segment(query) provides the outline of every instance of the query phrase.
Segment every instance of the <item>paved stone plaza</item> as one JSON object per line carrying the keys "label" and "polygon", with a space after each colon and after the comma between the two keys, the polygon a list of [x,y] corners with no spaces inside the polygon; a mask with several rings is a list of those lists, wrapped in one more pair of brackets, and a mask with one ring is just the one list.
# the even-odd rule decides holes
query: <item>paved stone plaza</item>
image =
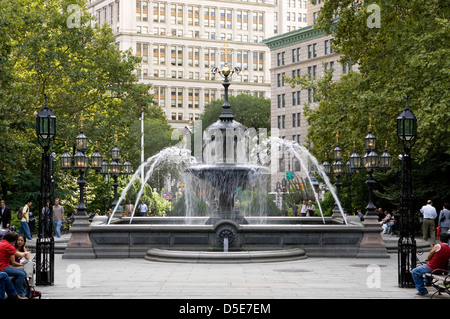
{"label": "paved stone plaza", "polygon": [[[55,280],[53,286],[38,286],[37,290],[41,291],[44,299],[225,299],[378,299],[428,299],[431,294],[425,297],[417,296],[414,288],[398,288],[397,253],[389,253],[390,258],[377,259],[331,258],[309,258],[296,261],[261,263],[221,264],[174,263],[153,262],[142,259],[63,259],[61,254],[55,254]],[[447,295],[433,297],[437,299],[449,299]],[[429,287],[431,293],[433,288]]]}

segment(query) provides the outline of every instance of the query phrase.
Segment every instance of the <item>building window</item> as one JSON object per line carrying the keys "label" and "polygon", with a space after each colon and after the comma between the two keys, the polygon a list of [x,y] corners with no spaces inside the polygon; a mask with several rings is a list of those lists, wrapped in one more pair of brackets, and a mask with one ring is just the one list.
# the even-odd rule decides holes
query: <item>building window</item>
{"label": "building window", "polygon": [[248,30],[248,11],[244,11],[238,10],[236,12],[236,16],[237,30]]}
{"label": "building window", "polygon": [[264,20],[263,13],[259,12],[253,12],[253,31],[263,31],[263,24]]}
{"label": "building window", "polygon": [[154,89],[154,98],[158,105],[162,107],[165,107],[165,96],[166,88],[164,87],[159,87],[155,86]]}
{"label": "building window", "polygon": [[265,69],[263,68],[264,62],[264,52],[253,52],[253,70],[258,71],[262,71]]}
{"label": "building window", "polygon": [[160,23],[165,23],[166,4],[164,3],[155,2],[153,5],[153,22]]}
{"label": "building window", "polygon": [[215,27],[215,8],[204,7],[204,26],[207,27]]}
{"label": "building window", "polygon": [[199,7],[197,6],[188,6],[188,25],[200,26],[199,25]]}
{"label": "building window", "polygon": [[199,67],[199,48],[197,47],[189,47],[188,50],[188,66],[193,67]]}
{"label": "building window", "polygon": [[175,107],[182,108],[183,106],[183,88],[171,88],[171,107]]}
{"label": "building window", "polygon": [[241,68],[241,70],[247,70],[248,68],[248,51],[237,51],[236,54],[237,63],[236,64],[237,67]]}
{"label": "building window", "polygon": [[220,9],[220,28],[225,29],[232,29],[232,10],[230,9]]}
{"label": "building window", "polygon": [[199,89],[188,89],[188,108],[199,108]]}
{"label": "building window", "polygon": [[174,25],[176,24],[183,25],[183,5],[177,4],[171,4],[170,8],[171,8],[170,24]]}
{"label": "building window", "polygon": [[153,45],[153,65],[165,65],[166,54],[165,51],[165,46],[163,45]]}
{"label": "building window", "polygon": [[136,55],[141,57],[142,59],[142,63],[144,64],[148,64],[148,44],[146,43],[136,43]]}
{"label": "building window", "polygon": [[208,68],[212,68],[215,67],[215,49],[211,49],[208,48],[204,49],[204,66]]}
{"label": "building window", "polygon": [[205,89],[204,92],[204,100],[205,104],[210,102],[215,101],[216,97],[216,91],[212,89]]}
{"label": "building window", "polygon": [[183,66],[183,47],[179,46],[171,46],[171,65],[174,66],[178,65],[179,66]]}

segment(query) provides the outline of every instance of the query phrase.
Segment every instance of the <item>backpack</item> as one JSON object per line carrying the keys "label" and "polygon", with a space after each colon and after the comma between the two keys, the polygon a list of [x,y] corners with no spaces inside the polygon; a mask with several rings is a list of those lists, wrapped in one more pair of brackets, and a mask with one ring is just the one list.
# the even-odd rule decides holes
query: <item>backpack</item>
{"label": "backpack", "polygon": [[17,212],[17,217],[19,220],[20,221],[23,217],[23,207],[20,207],[18,213]]}

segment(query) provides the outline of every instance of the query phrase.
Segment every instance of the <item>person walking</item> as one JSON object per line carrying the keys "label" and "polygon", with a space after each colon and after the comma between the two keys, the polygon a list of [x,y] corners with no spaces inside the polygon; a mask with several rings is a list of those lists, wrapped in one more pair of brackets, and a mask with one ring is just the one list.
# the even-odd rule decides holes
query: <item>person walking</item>
{"label": "person walking", "polygon": [[298,207],[294,201],[292,208],[293,216],[296,217],[298,216]]}
{"label": "person walking", "polygon": [[8,229],[10,225],[11,217],[11,212],[10,208],[6,206],[6,204],[4,200],[2,200],[0,205],[0,228]]}
{"label": "person walking", "polygon": [[128,200],[128,202],[125,206],[124,215],[126,217],[131,217],[131,216],[133,212],[134,206],[131,202],[131,200]]}
{"label": "person walking", "polygon": [[304,199],[301,205],[301,211],[300,213],[302,217],[306,217],[306,204]]}
{"label": "person walking", "polygon": [[26,204],[22,209],[22,217],[20,221],[21,226],[20,227],[18,234],[20,235],[25,234],[25,235],[28,240],[32,240],[30,229],[28,224],[29,222],[29,218],[30,208],[32,204],[32,200],[28,199]]}
{"label": "person walking", "polygon": [[46,200],[45,205],[42,209],[42,220],[39,221],[43,223],[43,224],[42,228],[39,228],[43,231],[43,235],[42,233],[41,236],[46,237],[49,235],[51,235],[50,232],[50,224],[51,220],[50,215],[50,201],[48,200]]}
{"label": "person walking", "polygon": [[139,216],[145,216],[148,210],[148,208],[144,201],[145,200],[142,200],[140,205],[138,207],[139,212]]}
{"label": "person walking", "polygon": [[61,236],[61,231],[62,221],[64,214],[64,207],[60,205],[60,201],[58,197],[55,200],[55,204],[53,207],[53,214],[52,218],[53,220],[55,237],[60,238]]}
{"label": "person walking", "polygon": [[450,228],[450,205],[449,203],[445,203],[443,206],[443,210],[440,211],[438,226],[441,228],[441,233],[448,233]]}
{"label": "person walking", "polygon": [[314,216],[315,211],[316,209],[314,203],[313,205],[311,200],[309,200],[308,203],[307,207],[306,205],[306,210],[308,213],[310,217]]}
{"label": "person walking", "polygon": [[435,244],[436,234],[436,229],[435,220],[437,216],[436,210],[432,205],[432,200],[428,200],[426,205],[423,206],[420,210],[420,211],[423,215],[422,229],[423,235],[423,239],[427,241],[429,237],[432,244]]}
{"label": "person walking", "polygon": [[436,244],[431,250],[425,260],[427,263],[423,265],[417,267],[412,270],[411,273],[415,286],[418,291],[417,295],[424,295],[428,294],[428,292],[424,285],[423,275],[427,273],[432,273],[436,269],[447,269],[448,260],[450,259],[450,248],[448,244],[449,235],[446,233],[441,233],[439,239],[441,244]]}

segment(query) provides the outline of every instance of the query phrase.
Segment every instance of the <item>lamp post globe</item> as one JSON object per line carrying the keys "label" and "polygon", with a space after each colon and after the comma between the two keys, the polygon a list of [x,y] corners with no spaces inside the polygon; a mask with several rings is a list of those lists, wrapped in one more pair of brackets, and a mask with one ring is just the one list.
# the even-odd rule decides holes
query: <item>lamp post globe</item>
{"label": "lamp post globe", "polygon": [[36,133],[39,142],[41,146],[48,149],[50,146],[50,141],[55,138],[56,132],[56,117],[53,113],[48,107],[48,102],[47,95],[45,95],[45,105],[43,109],[37,114],[36,119]]}
{"label": "lamp post globe", "polygon": [[63,154],[61,155],[60,160],[61,165],[61,169],[66,170],[68,170],[72,168],[72,157],[69,153],[66,144],[66,148]]}
{"label": "lamp post globe", "polygon": [[125,163],[123,165],[123,173],[127,175],[129,175],[133,174],[132,169],[132,165],[129,161],[128,158]]}
{"label": "lamp post globe", "polygon": [[407,95],[406,100],[406,104],[405,108],[396,119],[397,123],[397,136],[400,142],[403,149],[406,150],[410,150],[414,144],[417,138],[417,119],[413,113],[409,108],[409,98]]}
{"label": "lamp post globe", "polygon": [[388,153],[387,148],[387,142],[386,140],[385,146],[385,150],[381,156],[380,157],[380,168],[383,169],[387,170],[391,168],[392,166],[392,156]]}
{"label": "lamp post globe", "polygon": [[101,170],[102,168],[103,157],[102,156],[99,152],[97,148],[96,150],[92,156],[91,157],[92,168],[97,170]]}
{"label": "lamp post globe", "polygon": [[361,167],[361,156],[357,153],[355,143],[354,144],[354,148],[352,153],[350,156],[349,160],[351,169],[356,170],[360,169]]}

